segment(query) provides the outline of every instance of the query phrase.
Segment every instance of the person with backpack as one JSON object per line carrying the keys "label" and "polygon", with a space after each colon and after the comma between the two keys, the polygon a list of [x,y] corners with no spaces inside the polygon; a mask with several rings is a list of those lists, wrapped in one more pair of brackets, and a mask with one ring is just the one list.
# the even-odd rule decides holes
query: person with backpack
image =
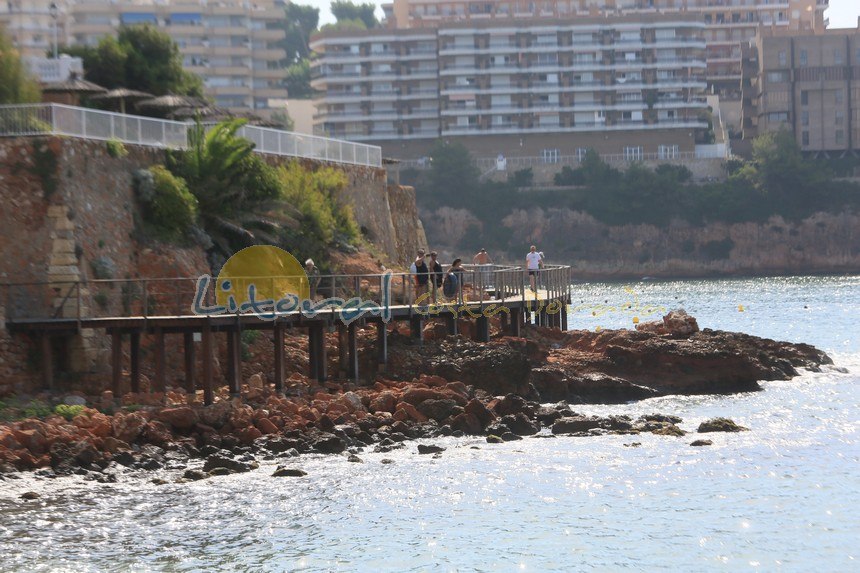
{"label": "person with backpack", "polygon": [[430,276],[428,267],[426,261],[425,251],[422,249],[418,251],[418,255],[413,263],[415,268],[414,272],[415,280],[415,299],[416,301],[424,294],[428,292],[429,282]]}
{"label": "person with backpack", "polygon": [[459,258],[455,258],[451,265],[445,274],[443,281],[443,294],[447,299],[452,300],[456,298],[462,304],[462,293],[464,270],[461,265],[463,259]]}

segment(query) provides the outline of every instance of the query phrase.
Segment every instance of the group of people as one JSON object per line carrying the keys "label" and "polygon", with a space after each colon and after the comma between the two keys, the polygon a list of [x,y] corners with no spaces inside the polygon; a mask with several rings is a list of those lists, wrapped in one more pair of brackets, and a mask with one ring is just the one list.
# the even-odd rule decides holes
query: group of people
{"label": "group of people", "polygon": [[[428,256],[424,249],[419,249],[416,257],[410,267],[410,273],[413,279],[415,291],[415,301],[428,292],[434,305],[437,301],[439,287],[446,299],[450,300],[456,298],[462,300],[462,294],[464,271],[461,258],[455,258],[449,267],[445,271],[438,260],[438,253],[432,250]],[[526,256],[526,266],[532,291],[536,290],[537,277],[543,266],[544,253],[536,251],[536,246],[532,245]],[[481,248],[473,258],[472,264],[484,268],[476,275],[481,282],[481,288],[490,287],[492,259],[485,248]]]}

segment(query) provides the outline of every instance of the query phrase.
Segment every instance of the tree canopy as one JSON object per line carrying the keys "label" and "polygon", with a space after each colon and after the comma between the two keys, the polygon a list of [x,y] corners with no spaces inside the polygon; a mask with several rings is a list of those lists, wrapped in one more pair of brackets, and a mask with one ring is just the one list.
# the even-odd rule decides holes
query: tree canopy
{"label": "tree canopy", "polygon": [[40,91],[38,83],[28,72],[22,61],[19,53],[12,44],[11,40],[7,37],[2,28],[0,28],[0,104],[34,103],[40,101]]}
{"label": "tree canopy", "polygon": [[375,15],[376,6],[371,3],[356,4],[347,0],[335,0],[331,5],[331,10],[338,23],[350,21],[351,22],[360,21],[368,29],[379,27],[380,23],[377,19]]}
{"label": "tree canopy", "polygon": [[167,34],[148,24],[121,27],[117,39],[109,36],[103,38],[97,46],[76,46],[62,49],[65,53],[83,58],[88,80],[110,89],[121,87],[147,92],[157,95],[172,94],[202,96],[202,82],[198,76],[185,70],[178,47]]}
{"label": "tree canopy", "polygon": [[281,22],[286,36],[280,43],[286,53],[286,65],[293,65],[310,56],[309,43],[309,39],[312,33],[317,29],[319,21],[319,8],[290,3],[285,6],[286,18]]}

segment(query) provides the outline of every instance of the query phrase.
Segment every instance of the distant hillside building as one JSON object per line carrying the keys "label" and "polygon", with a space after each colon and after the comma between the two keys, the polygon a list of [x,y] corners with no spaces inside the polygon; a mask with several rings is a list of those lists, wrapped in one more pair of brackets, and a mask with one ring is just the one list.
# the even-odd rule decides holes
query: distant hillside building
{"label": "distant hillside building", "polygon": [[770,32],[759,34],[746,50],[748,54],[744,85],[744,139],[751,139],[760,133],[775,131],[784,127],[791,129],[803,151],[812,154],[840,154],[860,151],[860,27],[854,30],[829,30],[822,33],[810,34]]}
{"label": "distant hillside building", "polygon": [[630,160],[650,158],[677,158],[694,152],[697,140],[708,127],[704,74],[705,24],[694,15],[643,14],[631,16],[525,20],[471,20],[460,23],[440,22],[438,27],[323,33],[312,38],[311,47],[316,53],[313,86],[321,92],[316,119],[316,128],[331,136],[381,145],[385,154],[403,159],[426,156],[436,139],[461,140],[476,156],[538,156],[551,163],[559,156],[582,156],[588,148]]}
{"label": "distant hillside building", "polygon": [[[277,44],[285,35],[279,24],[286,17],[281,3],[270,0],[125,0],[54,0],[56,7],[59,45],[83,44],[94,45],[104,36],[116,34],[121,25],[150,23],[166,33],[178,44],[186,69],[203,77],[205,92],[220,107],[239,109],[267,109],[269,98],[283,98],[287,95],[283,83],[287,75],[280,62],[287,56]],[[50,13],[51,0],[10,0],[0,3],[0,21],[24,55],[45,56],[52,44],[54,20]]]}

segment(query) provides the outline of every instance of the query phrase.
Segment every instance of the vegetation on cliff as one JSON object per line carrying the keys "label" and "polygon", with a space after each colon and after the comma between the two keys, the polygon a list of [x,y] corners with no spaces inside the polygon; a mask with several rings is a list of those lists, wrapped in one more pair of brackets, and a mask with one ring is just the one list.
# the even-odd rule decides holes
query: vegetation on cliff
{"label": "vegetation on cliff", "polygon": [[144,223],[159,239],[178,241],[191,236],[208,249],[213,267],[217,267],[238,250],[256,244],[278,245],[300,258],[312,257],[324,270],[329,260],[329,249],[335,245],[355,242],[361,234],[350,207],[338,201],[335,195],[349,183],[343,172],[327,166],[312,170],[296,162],[280,167],[269,165],[261,155],[254,153],[254,143],[236,134],[246,121],[238,119],[219,124],[208,130],[199,125],[191,131],[189,149],[169,154],[166,167],[156,166],[135,176],[136,194],[143,207]]}
{"label": "vegetation on cliff", "polygon": [[14,104],[39,102],[41,98],[39,84],[27,71],[22,61],[19,53],[13,46],[11,41],[2,28],[0,28],[0,104]]}
{"label": "vegetation on cliff", "polygon": [[[692,182],[690,170],[682,166],[665,164],[652,169],[642,164],[633,164],[624,172],[603,162],[596,153],[590,151],[577,169],[565,167],[555,177],[556,188],[520,190],[515,179],[521,183],[529,180],[528,173],[521,173],[507,182],[483,182],[466,148],[461,145],[438,142],[431,153],[432,167],[426,172],[404,173],[403,182],[416,185],[419,205],[433,219],[443,219],[456,209],[470,214],[460,222],[464,227],[454,248],[468,250],[484,246],[501,252],[514,247],[510,226],[497,224],[518,214],[535,210],[563,210],[588,214],[600,223],[611,226],[648,224],[665,229],[676,223],[697,226],[718,223],[764,222],[776,215],[787,221],[800,221],[818,212],[840,213],[860,211],[860,185],[836,180],[830,164],[803,157],[791,134],[784,131],[760,136],[754,143],[752,159],[748,162],[732,161],[727,165],[729,176],[725,182],[698,185]],[[539,234],[549,242],[556,242],[552,228],[546,227]]]}

